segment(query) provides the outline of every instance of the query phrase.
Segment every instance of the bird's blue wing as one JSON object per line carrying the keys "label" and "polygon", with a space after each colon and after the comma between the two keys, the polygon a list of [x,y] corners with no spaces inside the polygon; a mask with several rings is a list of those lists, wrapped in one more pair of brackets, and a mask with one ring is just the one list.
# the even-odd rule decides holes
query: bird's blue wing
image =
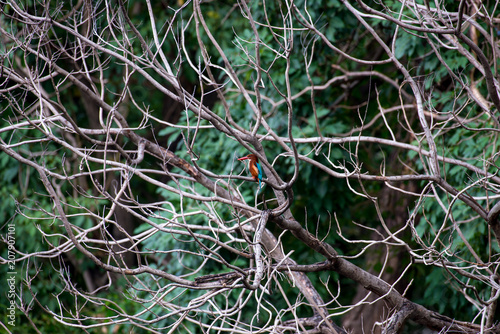
{"label": "bird's blue wing", "polygon": [[261,184],[263,176],[263,171],[261,165],[258,163],[256,163],[256,165],[258,169],[259,173],[258,174],[259,188],[259,192],[261,188]]}

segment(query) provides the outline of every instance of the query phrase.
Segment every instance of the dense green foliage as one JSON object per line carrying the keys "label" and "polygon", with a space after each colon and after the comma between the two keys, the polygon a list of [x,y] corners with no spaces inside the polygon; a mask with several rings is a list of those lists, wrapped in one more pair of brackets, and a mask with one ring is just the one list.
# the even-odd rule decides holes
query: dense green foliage
{"label": "dense green foliage", "polygon": [[[242,143],[264,155],[282,181],[293,181],[293,201],[284,218],[292,217],[306,230],[360,268],[381,277],[411,301],[451,318],[478,324],[480,309],[496,290],[487,278],[495,275],[500,248],[485,217],[497,202],[498,114],[493,101],[487,101],[488,111],[480,105],[478,96],[491,100],[487,81],[472,59],[470,46],[441,34],[403,28],[387,17],[415,19],[415,11],[393,0],[374,6],[389,17],[368,14],[357,17],[344,1],[297,2],[293,3],[249,1],[248,9],[229,2],[153,2],[150,9],[141,1],[118,2],[113,10],[104,2],[96,5],[88,22],[78,22],[76,32],[70,23],[86,13],[83,7],[48,2],[45,11],[27,2],[22,9],[38,17],[50,16],[54,25],[39,36],[35,33],[22,34],[23,21],[14,5],[3,6],[0,32],[23,36],[2,46],[1,131],[0,222],[15,222],[19,300],[40,332],[73,331],[65,322],[79,325],[74,310],[82,310],[85,326],[105,324],[109,332],[137,333],[175,329],[193,333],[201,332],[201,324],[228,329],[238,326],[249,331],[316,314],[302,292],[284,269],[256,291],[240,286],[215,294],[208,303],[209,289],[191,289],[154,272],[125,275],[105,269],[74,245],[55,200],[38,173],[46,171],[79,243],[107,265],[130,269],[148,267],[188,281],[254,268],[252,230],[244,218],[249,209],[233,205],[239,198],[255,210],[275,209],[281,206],[279,183],[265,185],[260,194],[238,158],[249,153]],[[308,280],[327,304],[333,321],[341,327],[362,288],[357,281],[331,270],[307,273]],[[325,257],[290,231],[268,221],[267,228],[280,242],[284,253],[300,265],[321,263]],[[495,71],[498,57],[483,34],[490,29],[484,14],[477,19],[477,28],[463,28],[494,62]],[[144,159],[138,162],[137,143],[129,131],[164,148],[200,174],[190,173],[177,162],[147,147]],[[39,91],[13,77],[15,71],[36,77]],[[230,201],[206,185],[201,177],[214,181],[218,190],[234,194]],[[15,331],[30,328],[20,315]],[[436,148],[438,175],[433,172],[433,144]],[[460,9],[450,0],[445,7],[451,13]],[[127,247],[134,250],[131,261],[124,260]],[[128,129],[123,126],[115,111],[127,119]],[[229,310],[227,318],[213,315],[221,310]],[[482,10],[490,13],[496,4],[488,3]],[[8,287],[0,284],[0,296],[6,296]],[[69,130],[68,120],[84,132]],[[8,259],[8,248],[0,249],[2,259]],[[120,246],[106,244],[124,238]],[[38,120],[58,116],[65,120]],[[268,265],[279,263],[269,255]],[[156,37],[163,38],[158,51]],[[119,227],[122,220],[132,227]],[[26,125],[8,126],[29,120]],[[368,12],[358,3],[359,12]],[[234,305],[242,306],[232,314]]]}

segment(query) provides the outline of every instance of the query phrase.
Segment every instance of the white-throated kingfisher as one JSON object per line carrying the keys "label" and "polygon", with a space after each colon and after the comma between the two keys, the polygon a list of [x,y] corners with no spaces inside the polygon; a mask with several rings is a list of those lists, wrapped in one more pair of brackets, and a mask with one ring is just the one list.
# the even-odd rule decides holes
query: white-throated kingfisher
{"label": "white-throated kingfisher", "polygon": [[259,163],[258,157],[254,154],[250,154],[246,156],[238,159],[239,161],[248,160],[249,160],[249,163],[248,168],[254,180],[259,183],[259,192],[261,188],[262,177],[263,179],[263,174],[261,166]]}

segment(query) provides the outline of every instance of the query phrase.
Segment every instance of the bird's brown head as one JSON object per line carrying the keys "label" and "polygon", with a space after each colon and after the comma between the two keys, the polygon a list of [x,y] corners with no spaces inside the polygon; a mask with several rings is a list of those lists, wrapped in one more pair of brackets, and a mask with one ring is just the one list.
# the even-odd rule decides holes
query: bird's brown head
{"label": "bird's brown head", "polygon": [[238,158],[239,161],[248,160],[253,160],[258,162],[258,159],[256,155],[254,154],[250,154],[244,157]]}

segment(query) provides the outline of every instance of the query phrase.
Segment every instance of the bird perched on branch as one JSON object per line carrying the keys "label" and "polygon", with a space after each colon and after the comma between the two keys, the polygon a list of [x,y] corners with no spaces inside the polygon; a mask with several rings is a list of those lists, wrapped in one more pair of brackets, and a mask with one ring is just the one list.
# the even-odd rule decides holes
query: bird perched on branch
{"label": "bird perched on branch", "polygon": [[238,159],[239,161],[248,160],[249,160],[248,168],[254,180],[259,183],[259,190],[260,192],[263,175],[263,172],[261,166],[257,157],[255,154],[250,154],[246,156]]}

